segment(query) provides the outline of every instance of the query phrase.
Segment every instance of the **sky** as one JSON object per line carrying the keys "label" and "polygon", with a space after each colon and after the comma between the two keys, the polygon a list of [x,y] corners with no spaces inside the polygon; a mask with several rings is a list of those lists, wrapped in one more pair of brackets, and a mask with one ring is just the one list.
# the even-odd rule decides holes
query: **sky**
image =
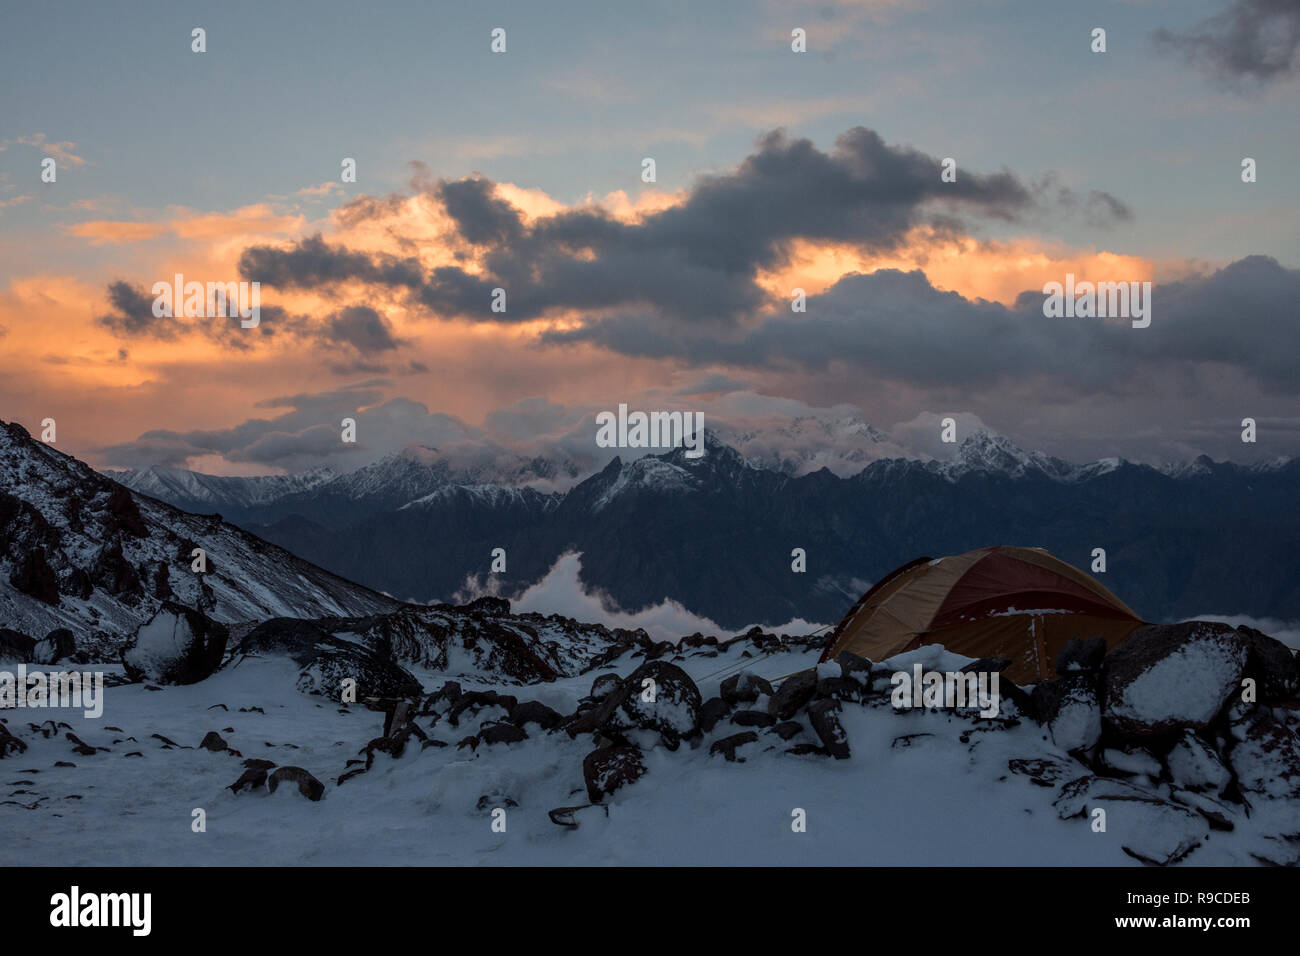
{"label": "sky", "polygon": [[[1300,453],[1300,225],[1300,189],[1291,164],[1300,153],[1300,0],[1070,3],[843,0],[697,3],[5,3],[0,38],[0,419],[57,424],[56,446],[101,467],[181,466],[223,475],[355,467],[411,443],[576,454],[593,449],[598,411],[629,407],[703,411],[707,423],[770,429],[794,418],[867,420],[904,453],[941,454],[933,439],[944,416],[1075,462],[1115,455],[1153,463],[1209,455],[1247,462]],[[244,330],[237,319],[154,316],[152,286],[179,273],[198,282],[260,282],[261,322]],[[1152,282],[1152,322],[1044,316],[1043,286],[1070,273],[1087,282]],[[356,444],[340,441],[341,418],[358,420]],[[1240,441],[1244,417],[1257,421],[1257,442]],[[1244,158],[1255,159],[1256,182],[1242,182]],[[956,181],[942,181],[943,159],[955,159]],[[356,182],[342,182],[343,160],[355,160]],[[794,288],[805,290],[806,311],[791,310]],[[505,312],[491,311],[495,288],[505,289]],[[44,159],[54,159],[55,182],[41,181]],[[794,29],[806,34],[806,52],[791,50]]]}

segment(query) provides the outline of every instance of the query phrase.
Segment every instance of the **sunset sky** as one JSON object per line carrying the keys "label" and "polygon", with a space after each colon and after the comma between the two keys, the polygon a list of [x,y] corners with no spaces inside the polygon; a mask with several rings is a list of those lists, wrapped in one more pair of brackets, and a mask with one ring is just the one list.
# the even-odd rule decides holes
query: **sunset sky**
{"label": "sunset sky", "polygon": [[[46,416],[58,421],[57,447],[103,468],[169,464],[229,475],[357,466],[408,444],[487,443],[534,452],[594,446],[596,412],[619,406],[703,410],[707,422],[764,423],[800,415],[860,417],[922,454],[945,414],[1075,462],[1114,454],[1152,463],[1207,454],[1244,461],[1300,454],[1300,80],[1300,3],[1271,0],[1082,3],[843,0],[714,3],[52,3],[7,5],[0,38],[0,416],[37,431]],[[151,286],[180,272],[189,280],[262,282],[262,324],[246,331],[236,320],[153,317]],[[1153,321],[1044,318],[1042,286],[1070,272],[1084,280],[1154,282]],[[339,442],[339,420],[359,419],[358,446]],[[1257,445],[1239,441],[1245,416],[1260,423]],[[1257,160],[1258,182],[1242,183],[1242,158]],[[807,290],[807,312],[790,311],[792,288]],[[1106,28],[1106,53],[1090,51],[1092,28]],[[940,182],[943,158],[956,158],[957,182]],[[339,181],[343,158],[356,159],[357,182]],[[494,287],[507,289],[507,312],[490,311]],[[793,28],[807,30],[807,53],[791,52]],[[41,182],[42,158],[55,158],[57,182]],[[191,52],[193,28],[206,30],[206,53]],[[506,53],[489,49],[495,27],[506,30]],[[655,159],[657,182],[641,181],[645,157]]]}

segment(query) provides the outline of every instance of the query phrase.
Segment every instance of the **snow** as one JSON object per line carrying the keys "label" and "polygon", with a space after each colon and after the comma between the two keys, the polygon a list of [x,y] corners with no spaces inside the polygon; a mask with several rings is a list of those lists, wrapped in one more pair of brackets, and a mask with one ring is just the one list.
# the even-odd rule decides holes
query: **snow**
{"label": "snow", "polygon": [[[149,691],[139,684],[106,687],[102,720],[64,716],[83,740],[112,750],[78,757],[62,737],[45,739],[6,714],[31,749],[0,764],[2,779],[34,781],[0,809],[0,865],[17,865],[50,853],[73,853],[78,864],[269,865],[485,864],[490,865],[1139,865],[1122,846],[1175,855],[1206,828],[1177,809],[1088,796],[1108,811],[1108,833],[1094,833],[1084,820],[1061,820],[1055,792],[1007,769],[1011,759],[1057,761],[1079,777],[1087,772],[1029,720],[998,728],[948,712],[847,704],[838,715],[854,755],[849,761],[785,754],[771,734],[739,749],[735,764],[685,744],[672,753],[643,735],[645,776],[606,799],[605,806],[576,812],[577,830],[555,826],[546,811],[587,803],[581,768],[592,742],[528,726],[529,739],[516,744],[457,749],[456,744],[499,710],[463,716],[459,728],[421,719],[430,736],[449,745],[422,749],[413,741],[400,759],[377,753],[372,769],[339,786],[335,782],[361,747],[381,731],[383,715],[296,693],[297,668],[284,657],[248,658],[199,684]],[[193,748],[213,729],[244,755],[304,767],[326,785],[324,800],[308,803],[292,787],[269,797],[264,790],[233,795],[227,788],[244,769],[236,756],[195,749],[165,750],[154,732]],[[762,655],[742,640],[715,657],[702,652],[671,659],[695,678],[705,699],[715,695],[726,668],[739,664],[769,679],[816,665],[818,648],[790,647]],[[1189,861],[1201,865],[1253,865],[1252,852],[1276,853],[1268,836],[1284,823],[1265,807],[1195,850]],[[590,673],[509,691],[569,713],[595,677]],[[931,644],[877,665],[889,669],[956,670],[969,660]],[[491,813],[508,799],[506,833],[491,832]],[[431,692],[447,676],[440,671],[411,668]],[[808,832],[795,834],[790,825],[796,807],[807,812]],[[190,832],[192,809],[207,813],[207,833]],[[623,657],[616,672],[630,674],[637,661]],[[723,722],[714,736],[739,732]]]}
{"label": "snow", "polygon": [[127,662],[144,673],[156,678],[175,660],[184,655],[195,636],[185,617],[168,613],[160,613],[138,630],[135,645],[125,654]]}
{"label": "snow", "polygon": [[1130,718],[1151,725],[1167,722],[1203,724],[1208,722],[1218,713],[1242,669],[1242,651],[1222,641],[1192,639],[1146,670],[1124,688],[1120,701],[1112,703],[1112,711],[1117,717]]}

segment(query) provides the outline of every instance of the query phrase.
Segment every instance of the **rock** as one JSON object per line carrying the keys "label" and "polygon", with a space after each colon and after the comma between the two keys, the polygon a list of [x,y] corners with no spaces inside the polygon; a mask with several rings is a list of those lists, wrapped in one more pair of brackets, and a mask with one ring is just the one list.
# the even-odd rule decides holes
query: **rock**
{"label": "rock", "polygon": [[422,694],[423,688],[417,679],[391,659],[361,645],[337,638],[312,621],[289,618],[275,618],[262,623],[247,634],[239,646],[244,655],[285,655],[301,667],[296,685],[300,692],[339,700],[344,679],[355,679],[358,698],[412,698]]}
{"label": "rock", "polygon": [[42,664],[52,664],[64,659],[72,657],[76,652],[75,638],[72,631],[66,628],[58,628],[50,631],[42,640],[36,642],[32,652],[32,662]]}
{"label": "rock", "polygon": [[863,692],[862,686],[855,680],[843,677],[823,677],[818,680],[815,692],[815,699],[849,700],[854,701],[861,699]]}
{"label": "rock", "polygon": [[706,733],[712,731],[716,724],[729,713],[729,705],[720,697],[714,697],[704,702],[700,709],[698,717],[699,728]]}
{"label": "rock", "polygon": [[316,778],[304,769],[296,766],[279,767],[270,775],[267,785],[270,793],[274,793],[281,783],[295,783],[300,794],[313,802],[321,800],[324,794],[324,785]]}
{"label": "rock", "polygon": [[111,530],[124,533],[137,538],[148,538],[148,529],[132,495],[125,487],[114,483],[106,505],[108,519],[107,524]]}
{"label": "rock", "polygon": [[1004,675],[999,675],[999,681],[998,694],[1001,699],[1012,703],[1019,714],[1031,719],[1042,722],[1038,716],[1031,694],[1023,689]]}
{"label": "rock", "polygon": [[608,795],[640,778],[646,771],[641,750],[635,746],[614,746],[598,749],[587,755],[583,762],[583,774],[589,798],[592,803],[599,803]]}
{"label": "rock", "polygon": [[803,725],[795,721],[787,721],[775,725],[771,728],[773,732],[780,736],[782,740],[788,741],[804,731]]}
{"label": "rock", "polygon": [[216,752],[223,752],[229,749],[227,742],[218,734],[214,730],[206,734],[199,746],[203,749]]}
{"label": "rock", "polygon": [[227,788],[236,794],[246,789],[253,790],[266,784],[267,778],[267,770],[263,768],[250,768],[245,770],[238,780]]}
{"label": "rock", "polygon": [[1231,782],[1231,773],[1216,750],[1193,731],[1187,729],[1165,756],[1165,763],[1174,784],[1192,791],[1222,794]]}
{"label": "rock", "polygon": [[589,696],[595,700],[602,700],[619,687],[622,682],[620,675],[610,673],[599,675],[593,682]]}
{"label": "rock", "polygon": [[60,603],[58,580],[57,576],[47,561],[45,549],[41,547],[35,547],[24,553],[16,562],[8,582],[18,591],[47,604],[56,605]]}
{"label": "rock", "polygon": [[1257,700],[1268,701],[1291,697],[1297,691],[1297,658],[1285,644],[1250,627],[1240,626],[1236,629],[1243,637],[1247,646],[1247,658],[1244,676],[1256,680]]}
{"label": "rock", "polygon": [[468,747],[475,753],[480,743],[480,737],[476,735],[471,735],[464,738],[456,744],[458,750]]}
{"label": "rock", "polygon": [[1235,741],[1228,753],[1228,761],[1236,777],[1238,785],[1243,793],[1278,799],[1300,799],[1300,737],[1274,719],[1267,712],[1258,711],[1242,719],[1230,728]]}
{"label": "rock", "polygon": [[1120,774],[1131,776],[1147,776],[1154,780],[1161,776],[1163,769],[1161,762],[1150,752],[1142,748],[1126,744],[1123,748],[1109,748],[1103,751],[1101,760],[1105,767]]}
{"label": "rock", "polygon": [[758,741],[758,735],[752,731],[748,731],[717,740],[710,746],[710,755],[722,754],[728,762],[744,762],[743,758],[737,757],[735,751],[745,744]]}
{"label": "rock", "polygon": [[865,692],[872,688],[872,662],[850,651],[843,650],[836,656],[836,662],[840,664],[842,677],[857,682]]}
{"label": "rock", "polygon": [[135,681],[150,681],[154,683],[183,685],[196,683],[208,677],[220,666],[229,634],[225,626],[190,608],[169,601],[164,603],[148,622],[140,626],[131,643],[122,653],[122,660],[128,677]]}
{"label": "rock", "polygon": [[1063,786],[1055,803],[1060,818],[1064,820],[1079,817],[1091,820],[1095,810],[1105,811],[1106,833],[1117,838],[1124,853],[1145,863],[1164,866],[1180,862],[1195,850],[1208,837],[1207,824],[1199,814],[1179,805],[1160,799],[1125,781],[1085,775],[1071,780]]}
{"label": "rock", "polygon": [[1039,721],[1047,725],[1057,745],[1068,752],[1091,750],[1100,740],[1102,728],[1102,711],[1098,695],[1096,675],[1084,672],[1039,682],[1033,689],[1032,706]]}
{"label": "rock", "polygon": [[753,727],[766,727],[774,725],[777,721],[774,717],[764,711],[750,709],[737,711],[731,715],[731,721],[738,726]]}
{"label": "rock", "polygon": [[12,734],[4,724],[0,722],[0,759],[9,756],[11,753],[18,754],[24,753],[27,748],[27,744],[23,741]]}
{"label": "rock", "polygon": [[751,703],[757,701],[760,695],[771,695],[773,691],[770,683],[765,679],[748,671],[743,671],[722,681],[720,688],[720,696],[725,702],[733,707],[742,703]]}
{"label": "rock", "polygon": [[510,713],[510,722],[521,728],[525,727],[529,721],[535,723],[544,730],[549,730],[557,726],[563,719],[562,715],[553,709],[538,701],[526,701],[518,704]]}
{"label": "rock", "polygon": [[242,765],[249,769],[255,769],[268,770],[272,769],[277,765],[272,761],[256,758],[249,758],[244,760]]}
{"label": "rock", "polygon": [[1063,677],[1078,671],[1096,672],[1102,668],[1107,650],[1105,639],[1099,636],[1084,641],[1079,638],[1070,638],[1057,656],[1055,666],[1057,675]]}
{"label": "rock", "polygon": [[35,640],[29,636],[18,631],[8,628],[0,628],[0,663],[32,663],[32,655],[37,644]]}
{"label": "rock", "polygon": [[839,701],[826,699],[816,701],[809,705],[807,711],[810,722],[814,731],[820,739],[827,753],[839,760],[851,757],[847,734],[838,719]]}
{"label": "rock", "polygon": [[466,604],[461,606],[461,610],[474,614],[478,614],[487,617],[499,617],[508,616],[512,610],[509,600],[492,596],[485,596],[476,599]]}
{"label": "rock", "polygon": [[[638,729],[658,731],[667,746],[675,748],[682,737],[689,736],[697,730],[701,696],[693,680],[681,668],[666,662],[655,660],[642,664],[596,707],[580,716],[568,726],[569,733],[574,736],[580,733],[599,731],[612,739],[629,730]],[[645,681],[653,681],[654,701],[643,700],[643,696],[650,688]]]}
{"label": "rock", "polygon": [[453,704],[462,696],[462,689],[460,683],[456,681],[446,681],[441,688],[427,699],[425,706],[428,709],[439,703],[446,702]]}
{"label": "rock", "polygon": [[816,692],[818,677],[816,667],[795,673],[784,679],[770,698],[768,704],[768,712],[779,720],[787,720],[791,718],[812,699]]}
{"label": "rock", "polygon": [[448,712],[447,717],[448,721],[453,727],[458,726],[461,715],[472,709],[477,714],[479,710],[489,707],[500,707],[508,716],[518,705],[517,698],[511,695],[504,695],[491,690],[466,692],[459,697]]}
{"label": "rock", "polygon": [[507,722],[498,722],[480,729],[479,735],[481,742],[488,745],[502,743],[515,743],[527,739],[527,734],[523,729]]}
{"label": "rock", "polygon": [[1205,729],[1240,685],[1247,658],[1246,638],[1226,624],[1196,621],[1170,625],[1144,626],[1107,655],[1103,669],[1103,718],[1120,734],[1138,737],[1171,733],[1185,728]]}
{"label": "rock", "polygon": [[959,673],[986,673],[991,674],[996,673],[1000,675],[1013,664],[1011,660],[998,657],[986,657],[972,661],[961,668]]}

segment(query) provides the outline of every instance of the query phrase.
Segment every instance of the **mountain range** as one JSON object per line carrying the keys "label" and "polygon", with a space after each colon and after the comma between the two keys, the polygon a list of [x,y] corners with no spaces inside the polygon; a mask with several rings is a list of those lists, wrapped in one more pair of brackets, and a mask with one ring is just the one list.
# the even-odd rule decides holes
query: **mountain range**
{"label": "mountain range", "polygon": [[[321,471],[286,477],[220,478],[167,468],[108,473],[127,487],[190,511],[211,511],[334,573],[404,599],[429,603],[480,592],[514,596],[541,579],[564,553],[583,554],[583,585],[630,612],[670,599],[726,628],[839,618],[868,584],[912,557],[955,553],[995,543],[1043,546],[1075,565],[1090,570],[1095,547],[1106,551],[1106,570],[1097,577],[1152,622],[1208,613],[1300,618],[1300,460],[1246,466],[1200,458],[1164,469],[1113,458],[1080,465],[1018,447],[1005,437],[980,431],[966,437],[951,460],[876,458],[849,475],[816,465],[815,441],[795,455],[744,455],[729,443],[762,448],[753,436],[707,434],[705,456],[689,460],[682,449],[627,461],[617,458],[563,492],[536,488],[530,477],[554,475],[562,468],[538,459],[504,479],[498,468],[466,473],[431,449],[411,449],[345,475]],[[861,439],[863,461],[884,437],[861,422],[811,425],[848,431]],[[507,571],[491,572],[492,553],[501,547],[507,554]],[[806,572],[791,570],[796,547],[806,552]]]}

